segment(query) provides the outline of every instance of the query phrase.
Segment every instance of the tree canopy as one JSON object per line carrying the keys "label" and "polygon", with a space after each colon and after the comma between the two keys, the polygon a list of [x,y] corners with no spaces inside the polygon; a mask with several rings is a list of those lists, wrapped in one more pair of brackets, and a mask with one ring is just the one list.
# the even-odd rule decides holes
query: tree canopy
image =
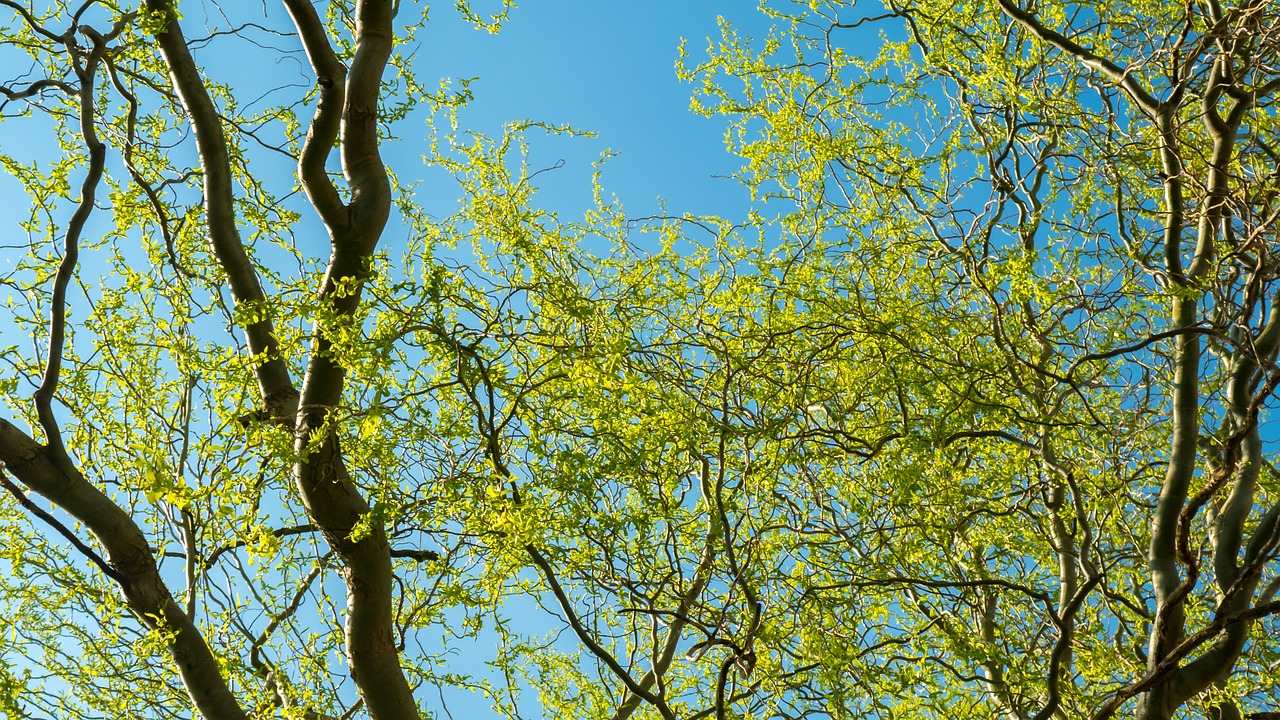
{"label": "tree canopy", "polygon": [[[413,51],[427,8],[389,0],[283,0],[284,13],[228,2],[218,25],[183,4],[1,0],[2,93],[0,162],[15,189],[0,275],[0,706],[9,718],[416,718],[449,716],[447,697],[473,691],[494,716],[637,718],[1210,718],[1280,718],[1280,480],[1273,415],[1280,376],[1280,258],[1271,255],[1280,216],[1280,12],[1263,0],[1117,3],[762,0],[769,31],[752,34],[727,15],[716,38],[686,42],[674,76],[690,84],[694,109],[721,123],[753,204],[740,215],[628,213],[596,163],[593,206],[579,217],[544,204],[530,148],[582,131],[543,117],[484,134],[465,126],[470,80],[445,81]],[[490,32],[521,19],[512,1],[479,7],[462,1],[457,17]],[[221,76],[217,53],[245,53],[254,72]]]}

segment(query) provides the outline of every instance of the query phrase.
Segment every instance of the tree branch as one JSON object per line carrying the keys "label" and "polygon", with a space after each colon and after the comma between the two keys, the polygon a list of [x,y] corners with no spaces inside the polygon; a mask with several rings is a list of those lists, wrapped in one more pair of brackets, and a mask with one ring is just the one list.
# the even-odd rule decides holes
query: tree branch
{"label": "tree branch", "polygon": [[1025,28],[1037,38],[1072,56],[1089,68],[1099,72],[1126,91],[1142,111],[1150,117],[1155,118],[1159,111],[1160,103],[1146,91],[1128,69],[1124,68],[1084,47],[1056,31],[1042,25],[1033,14],[1020,8],[1011,0],[997,0],[1001,10],[1014,21]]}
{"label": "tree branch", "polygon": [[0,418],[0,460],[17,480],[49,500],[87,527],[105,550],[105,563],[114,571],[111,575],[121,586],[130,609],[145,628],[163,630],[171,638],[168,649],[187,690],[200,713],[209,720],[244,720],[246,716],[225,681],[218,661],[209,649],[200,631],[174,600],[162,578],[144,534],[128,514],[91,483],[60,454],[43,447],[5,419]]}
{"label": "tree branch", "polygon": [[213,254],[227,276],[228,285],[237,307],[243,307],[254,320],[246,324],[245,331],[255,367],[254,372],[268,417],[292,420],[296,413],[298,394],[292,383],[275,334],[271,310],[257,273],[245,250],[239,231],[235,209],[231,159],[222,125],[200,71],[190,53],[171,0],[145,0],[145,7],[165,20],[155,36],[171,74],[171,79],[194,130],[204,179],[204,191],[209,237]]}

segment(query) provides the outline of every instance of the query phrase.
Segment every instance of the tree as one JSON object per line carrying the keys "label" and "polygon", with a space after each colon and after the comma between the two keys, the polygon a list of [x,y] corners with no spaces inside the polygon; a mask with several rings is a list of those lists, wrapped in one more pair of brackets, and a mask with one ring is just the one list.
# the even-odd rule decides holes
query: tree
{"label": "tree", "polygon": [[[31,198],[22,255],[4,271],[12,326],[36,342],[4,349],[7,416],[0,424],[5,543],[3,698],[14,717],[175,716],[191,708],[202,717],[419,717],[432,686],[473,688],[494,696],[501,712],[517,714],[520,686],[540,689],[544,706],[629,716],[643,704],[665,718],[708,705],[698,678],[675,661],[693,626],[745,664],[762,614],[749,584],[725,576],[739,563],[717,491],[742,460],[717,424],[740,383],[722,370],[735,348],[702,319],[733,264],[731,227],[714,221],[654,218],[637,226],[603,198],[582,222],[562,222],[532,204],[537,174],[522,155],[529,133],[572,133],[566,128],[515,123],[497,140],[452,129],[470,93],[465,82],[428,90],[394,44],[424,21],[390,2],[286,3],[291,28],[256,16],[195,40],[173,2],[158,0],[133,11],[106,2],[32,9],[6,0],[5,48],[28,55],[30,67],[4,86],[6,118],[55,141],[60,159],[29,159],[16,147],[2,162]],[[465,202],[453,217],[432,217],[381,159],[397,125],[422,106],[432,126],[429,162],[455,179]],[[225,40],[241,40],[234,53],[262,52],[266,68],[284,42],[300,43],[310,70],[306,88],[255,75],[227,85],[192,55]],[[550,605],[577,639],[571,651],[509,623],[520,599]],[[501,645],[491,676],[454,668],[450,640],[475,638],[482,630]],[[680,229],[697,225],[715,240],[688,257]],[[483,16],[462,5],[463,17],[494,30],[506,15]],[[331,251],[324,264],[304,250],[326,235]],[[657,249],[632,246],[628,234],[648,228]],[[404,244],[386,248],[393,208]],[[287,100],[244,104],[250,91]],[[729,639],[745,623],[745,647]]]}
{"label": "tree", "polygon": [[[803,464],[816,483],[793,490],[797,506],[824,507],[825,518],[807,514],[796,559],[816,570],[801,599],[813,610],[796,628],[841,628],[857,650],[846,661],[863,686],[854,698],[834,680],[820,690],[856,716],[1093,717],[1269,717],[1276,711],[1277,499],[1267,420],[1277,382],[1277,264],[1274,256],[1276,39],[1274,8],[1264,3],[1000,3],[889,2],[866,12],[837,3],[774,4],[780,30],[756,43],[727,29],[708,60],[687,69],[702,80],[703,109],[736,118],[735,147],[747,162],[743,178],[762,195],[792,204],[781,223],[794,238],[774,255],[787,332],[806,344],[803,406],[813,410]],[[871,27],[881,28],[879,53],[860,53]],[[856,468],[836,470],[850,454],[861,459]],[[909,702],[881,700],[906,691]]]}
{"label": "tree", "polygon": [[[60,160],[39,163],[14,150],[0,158],[31,199],[21,256],[3,272],[12,327],[35,342],[4,349],[0,484],[4,484],[0,701],[12,717],[327,717],[416,718],[434,712],[431,689],[476,688],[512,718],[536,701],[545,715],[684,718],[767,717],[1270,717],[1280,705],[1275,625],[1280,508],[1266,420],[1280,376],[1277,264],[1269,250],[1276,200],[1276,17],[1266,2],[1090,5],[888,2],[866,13],[840,3],[763,3],[776,29],[752,39],[727,22],[705,56],[681,66],[704,113],[726,115],[756,206],[742,218],[630,217],[597,186],[595,208],[574,222],[539,208],[527,144],[571,128],[518,122],[496,138],[458,130],[466,82],[429,89],[396,43],[426,21],[394,2],[285,0],[289,26],[258,16],[198,40],[170,0],[34,9],[0,0],[12,12],[3,43],[31,64],[3,87],[6,118],[56,142]],[[429,118],[428,164],[455,180],[463,202],[449,217],[427,212],[407,168],[389,168],[382,155],[408,117]],[[195,59],[213,42],[272,59],[280,42],[301,45],[310,71],[305,89],[254,76],[225,82]],[[487,674],[454,659],[475,637],[498,645]],[[505,5],[492,18],[461,4],[462,17],[492,30],[507,20]]]}

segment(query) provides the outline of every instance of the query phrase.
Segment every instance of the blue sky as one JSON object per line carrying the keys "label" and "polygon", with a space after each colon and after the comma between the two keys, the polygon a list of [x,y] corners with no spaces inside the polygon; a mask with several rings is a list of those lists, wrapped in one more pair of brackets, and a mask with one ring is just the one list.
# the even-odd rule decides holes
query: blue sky
{"label": "blue sky", "polygon": [[[451,10],[433,11],[432,21],[419,38],[418,66],[424,74],[480,78],[471,86],[477,97],[464,118],[467,126],[493,134],[504,120],[523,118],[570,124],[600,134],[579,160],[588,160],[607,147],[620,153],[606,169],[606,185],[627,207],[643,213],[656,209],[656,197],[664,198],[673,212],[724,213],[741,209],[747,192],[730,181],[714,179],[736,170],[737,160],[724,151],[724,121],[696,116],[689,109],[691,86],[677,82],[674,70],[681,38],[687,39],[691,57],[702,58],[708,37],[718,37],[717,17],[722,14],[760,29],[762,17],[751,3],[663,0],[652,2],[600,2],[596,0],[540,0],[522,5],[512,13],[510,23],[497,36],[462,27]],[[560,158],[548,156],[548,166]],[[541,152],[535,143],[534,158]]]}

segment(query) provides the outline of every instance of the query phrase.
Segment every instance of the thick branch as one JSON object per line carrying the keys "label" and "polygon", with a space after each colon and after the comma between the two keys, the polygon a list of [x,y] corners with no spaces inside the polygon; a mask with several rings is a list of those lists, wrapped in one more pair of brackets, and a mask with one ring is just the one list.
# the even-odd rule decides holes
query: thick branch
{"label": "thick branch", "polygon": [[313,4],[307,0],[285,0],[285,5],[295,25],[320,88],[319,101],[305,140],[299,163],[299,173],[303,188],[327,227],[343,227],[347,224],[346,209],[327,171],[327,161],[333,146],[339,135],[346,98],[347,71],[331,47],[326,30]]}
{"label": "thick branch", "polygon": [[218,112],[211,99],[203,78],[191,55],[170,0],[146,0],[147,9],[164,17],[165,21],[156,38],[171,74],[171,79],[194,130],[204,179],[204,191],[209,237],[213,253],[227,277],[228,285],[238,307],[242,306],[254,320],[244,327],[255,365],[255,374],[269,418],[292,418],[296,412],[297,393],[292,383],[275,334],[269,306],[257,273],[246,252],[237,226],[230,155]]}
{"label": "thick branch", "polygon": [[105,551],[105,560],[123,591],[130,608],[141,623],[149,629],[160,629],[171,635],[169,650],[186,688],[201,715],[209,720],[239,720],[246,717],[223,678],[218,660],[214,657],[199,630],[175,601],[161,577],[150,548],[141,530],[126,513],[68,463],[62,461],[5,419],[0,419],[0,462],[22,483],[49,500],[87,527]]}
{"label": "thick branch", "polygon": [[[346,75],[330,45],[324,27],[310,2],[286,2],[321,87],[321,95],[299,166],[303,183],[332,241],[332,256],[317,300],[322,309],[313,330],[311,353],[301,390],[296,424],[294,476],[304,505],[345,568],[348,606],[346,627],[348,660],[370,716],[375,720],[419,717],[413,695],[403,672],[393,630],[391,549],[383,525],[367,521],[371,508],[348,472],[331,414],[342,398],[347,368],[331,339],[337,329],[357,325],[362,287],[371,270],[372,255],[390,214],[390,185],[378,151],[377,122],[381,81],[392,49],[394,8],[391,0],[362,0],[357,5],[356,49],[351,72]],[[339,138],[344,169],[351,191],[351,204],[343,206],[324,168],[333,140]]]}

